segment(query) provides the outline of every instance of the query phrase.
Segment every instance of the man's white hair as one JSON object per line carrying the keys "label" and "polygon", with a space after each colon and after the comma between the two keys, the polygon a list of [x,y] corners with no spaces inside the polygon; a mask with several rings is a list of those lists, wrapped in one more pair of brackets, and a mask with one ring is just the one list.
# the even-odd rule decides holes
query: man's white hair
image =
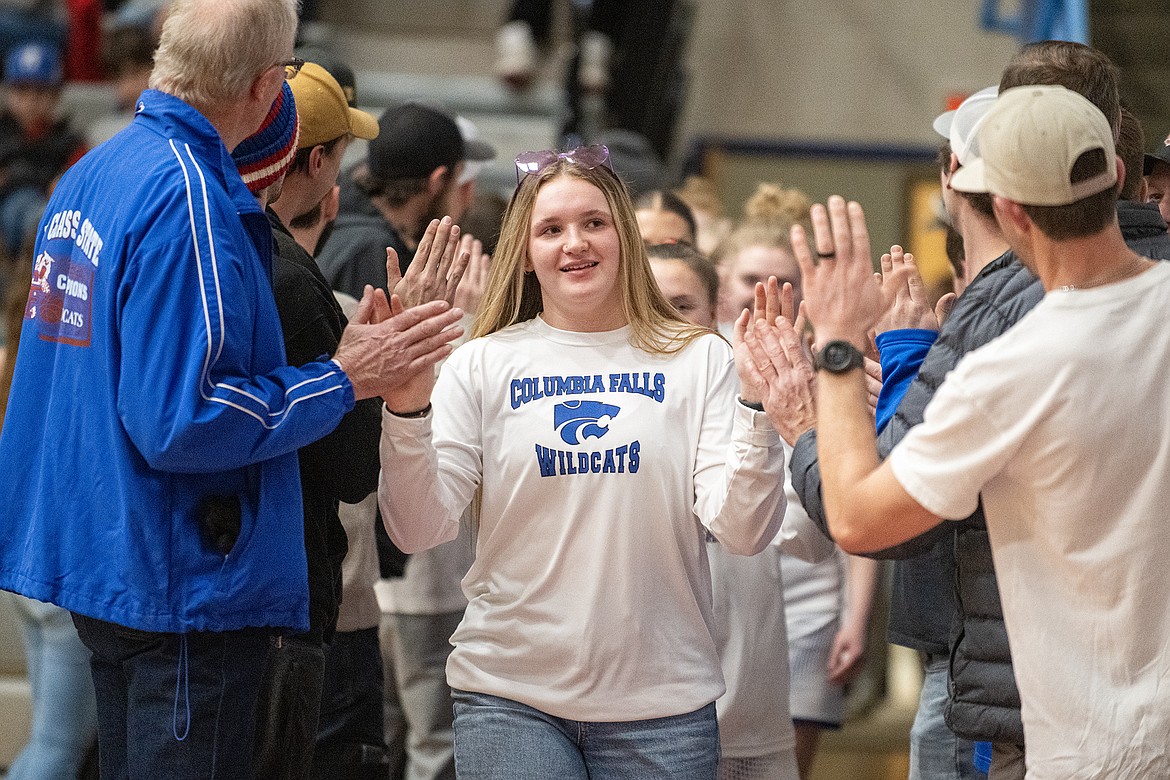
{"label": "man's white hair", "polygon": [[149,86],[175,96],[196,107],[212,107],[240,98],[262,71],[288,56],[296,34],[298,0],[175,0],[164,23]]}

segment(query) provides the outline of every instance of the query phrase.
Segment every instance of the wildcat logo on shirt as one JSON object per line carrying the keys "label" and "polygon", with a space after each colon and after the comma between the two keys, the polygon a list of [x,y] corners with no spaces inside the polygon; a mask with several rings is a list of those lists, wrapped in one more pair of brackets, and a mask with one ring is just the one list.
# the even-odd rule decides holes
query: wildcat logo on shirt
{"label": "wildcat logo on shirt", "polygon": [[[665,397],[665,378],[663,374],[644,372],[565,376],[529,377],[512,380],[510,398],[512,409],[537,400],[559,396],[601,393],[624,393],[642,395],[662,403]],[[640,467],[640,441],[635,441],[598,451],[559,450],[536,444],[535,454],[542,478],[583,474],[636,474]],[[571,446],[584,446],[592,439],[599,440],[611,433],[612,427],[621,412],[621,406],[588,399],[571,399],[553,405],[553,428],[565,444]]]}
{"label": "wildcat logo on shirt", "polygon": [[608,431],[608,426],[602,422],[616,417],[620,411],[619,407],[595,401],[582,401],[578,400],[557,404],[554,408],[554,429],[558,431],[563,441],[568,444],[575,445],[582,443],[578,438],[602,438]]}

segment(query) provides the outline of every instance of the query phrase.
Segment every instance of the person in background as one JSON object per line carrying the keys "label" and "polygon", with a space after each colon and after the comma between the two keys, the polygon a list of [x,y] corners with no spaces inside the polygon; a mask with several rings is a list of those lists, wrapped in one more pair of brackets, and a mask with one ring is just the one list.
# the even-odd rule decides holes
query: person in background
{"label": "person in background", "polygon": [[675,190],[680,199],[689,206],[696,223],[696,246],[706,257],[713,257],[720,243],[727,238],[734,226],[731,219],[727,217],[717,189],[711,180],[703,176],[691,175],[684,179],[682,187]]}
{"label": "person in background", "polygon": [[[795,752],[801,778],[809,777],[823,729],[839,729],[844,719],[845,685],[856,677],[864,666],[872,607],[876,593],[878,567],[875,561],[836,553],[814,563],[789,554],[782,554],[783,588],[791,675],[790,708],[795,730]],[[791,286],[794,312],[801,299],[801,279],[789,238],[790,227],[807,221],[811,203],[804,193],[772,184],[761,184],[744,206],[745,218],[720,247],[718,253],[721,282],[725,285],[723,327],[746,308],[754,306],[757,286],[775,276],[780,287]]]}
{"label": "person in background", "polygon": [[1143,170],[1146,188],[1146,198],[1150,201],[1156,203],[1164,221],[1170,222],[1170,135],[1168,135],[1161,146],[1155,152],[1145,155]]}
{"label": "person in background", "polygon": [[[68,611],[56,606],[8,592],[0,592],[0,598],[8,598],[20,623],[25,652],[32,711],[32,719],[29,740],[7,769],[6,780],[35,780],[76,777],[96,739],[97,719],[93,685],[89,671],[89,653],[81,642]],[[2,294],[2,327],[10,348],[0,351],[0,428],[1,432],[16,358],[27,293],[23,283],[28,275],[19,262],[0,271],[13,277]]]}
{"label": "person in background", "polygon": [[680,242],[648,245],[647,251],[656,282],[664,296],[687,321],[713,330],[717,330],[718,274],[712,263],[692,246]]}
{"label": "person in background", "polygon": [[117,111],[90,122],[86,131],[87,141],[91,147],[103,143],[131,122],[139,95],[148,87],[150,74],[153,66],[153,52],[159,41],[148,26],[137,24],[115,24],[104,34],[102,46],[102,67],[107,79],[112,80]]}
{"label": "person in background", "polygon": [[[377,435],[380,429],[380,414],[344,431],[339,428],[332,436],[338,451],[322,454],[316,472],[332,473],[345,481],[335,513],[345,534],[346,549],[340,565],[340,602],[337,606],[336,629],[326,647],[315,748],[312,756],[311,775],[320,780],[385,780],[386,766],[382,705],[383,675],[377,632],[379,615],[372,585],[378,574],[372,517],[376,496],[368,493],[370,460],[377,464]],[[374,136],[378,129],[375,118],[356,108],[356,83],[351,68],[323,49],[304,47],[297,54],[310,59],[290,84],[303,126],[295,158],[269,216],[277,242],[291,262],[276,265],[277,308],[290,308],[296,300],[313,301],[301,327],[290,324],[289,332],[299,333],[297,353],[309,355],[335,336],[334,325],[357,315],[358,300],[331,290],[312,257],[328,233],[337,211],[337,179],[343,155],[354,138]],[[331,523],[330,539],[337,539],[336,527]],[[332,464],[352,464],[336,472]]]}
{"label": "person in background", "polygon": [[342,176],[340,212],[333,231],[317,255],[317,261],[332,287],[360,299],[364,285],[386,286],[385,261],[387,247],[394,250],[403,275],[428,223],[447,214],[457,222],[470,201],[461,195],[460,177],[467,162],[492,159],[495,150],[481,141],[465,142],[454,119],[439,109],[418,103],[408,103],[387,108],[379,118],[379,135],[369,144],[367,158]]}
{"label": "person in background", "polygon": [[[822,534],[805,535],[819,544],[795,545],[781,534],[765,552],[749,557],[731,555],[712,539],[708,539],[708,557],[711,568],[716,642],[728,691],[716,701],[719,725],[720,755],[718,774],[719,779],[766,778],[773,780],[798,780],[797,744],[790,712],[790,674],[782,559],[793,555],[819,560],[836,554],[835,546]],[[648,247],[652,271],[665,297],[692,323],[713,329],[717,327],[718,274],[712,264],[692,247],[684,244],[666,244]],[[809,527],[811,523],[789,489],[785,524]]]}
{"label": "person in background", "polygon": [[[385,674],[385,729],[392,765],[402,761],[405,780],[443,780],[455,777],[451,690],[446,681],[447,659],[453,649],[449,639],[462,619],[467,601],[460,585],[474,559],[472,541],[464,534],[448,543],[411,555],[402,576],[382,578],[374,585],[382,616],[379,633]],[[463,214],[476,194],[477,178],[485,162],[495,156],[495,149],[481,139],[475,124],[457,115],[454,120],[464,144],[466,157],[452,186],[447,189],[444,204],[454,219]],[[474,313],[478,305],[473,289],[482,291],[488,261],[478,240],[467,233],[460,250],[469,254],[468,272],[460,282],[455,301],[467,315]],[[386,474],[386,479],[393,482],[394,474]]]}
{"label": "person in background", "polygon": [[665,190],[654,190],[637,198],[635,205],[640,232],[648,245],[671,243],[683,243],[695,246],[697,227],[695,218],[689,206],[672,192]]}
{"label": "person in background", "polygon": [[29,42],[11,47],[5,60],[3,99],[3,107],[0,111],[0,231],[6,250],[13,255],[17,254],[33,231],[42,214],[51,186],[58,176],[84,154],[86,146],[80,133],[73,128],[69,119],[58,116],[63,80],[60,52],[52,45],[41,42]]}

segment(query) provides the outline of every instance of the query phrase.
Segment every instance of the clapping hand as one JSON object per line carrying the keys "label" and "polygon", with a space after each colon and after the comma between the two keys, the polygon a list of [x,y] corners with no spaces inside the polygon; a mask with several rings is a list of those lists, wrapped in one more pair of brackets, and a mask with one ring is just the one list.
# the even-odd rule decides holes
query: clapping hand
{"label": "clapping hand", "polygon": [[464,234],[461,239],[460,254],[466,253],[470,258],[465,271],[456,291],[455,305],[468,314],[475,315],[486,288],[490,267],[490,255],[484,252],[482,242],[469,234]]}
{"label": "clapping hand", "polygon": [[755,312],[751,314],[745,310],[736,323],[736,361],[746,400],[761,401],[771,423],[786,441],[793,446],[801,434],[815,426],[815,372],[801,337],[804,327],[803,315],[795,309],[793,288],[786,282],[780,290],[773,276],[766,285],[758,283],[755,290]]}
{"label": "clapping hand", "polygon": [[826,207],[819,204],[812,206],[811,217],[816,258],[815,262],[804,230],[800,225],[792,227],[792,248],[801,269],[805,309],[816,331],[816,342],[819,347],[832,340],[848,340],[863,352],[867,344],[867,335],[894,302],[893,290],[904,284],[912,269],[904,263],[891,267],[888,286],[875,281],[871,262],[870,243],[863,209],[857,202],[846,203],[840,196],[831,196]]}
{"label": "clapping hand", "polygon": [[930,305],[924,284],[912,254],[904,252],[902,246],[894,245],[881,259],[881,272],[875,276],[883,289],[883,295],[892,301],[892,305],[878,321],[875,327],[878,334],[898,329],[914,329],[939,330],[940,320]]}
{"label": "clapping hand", "polygon": [[470,251],[460,251],[460,228],[447,216],[440,220],[432,220],[420,241],[414,257],[405,274],[400,274],[397,254],[393,248],[386,247],[386,266],[389,291],[400,298],[404,309],[428,302],[442,300],[450,304],[454,303],[458,287],[471,258]]}

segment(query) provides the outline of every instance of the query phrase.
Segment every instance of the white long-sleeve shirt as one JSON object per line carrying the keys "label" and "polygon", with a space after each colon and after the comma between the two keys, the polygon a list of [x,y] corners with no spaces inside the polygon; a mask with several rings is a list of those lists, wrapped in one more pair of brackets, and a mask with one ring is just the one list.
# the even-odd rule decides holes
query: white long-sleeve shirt
{"label": "white long-sleeve shirt", "polygon": [[736,403],[737,384],[730,347],[716,335],[702,337],[675,355],[655,356],[630,346],[628,328],[602,333],[559,332],[538,318],[470,342],[456,351],[442,368],[433,396],[434,412],[429,418],[405,419],[387,413],[383,420],[381,507],[390,536],[406,551],[423,549],[456,537],[461,513],[482,484],[475,562],[463,583],[469,604],[447,667],[451,687],[511,698],[556,716],[585,721],[623,721],[682,714],[711,703],[724,689],[712,631],[711,585],[704,540],[707,528],[731,551],[749,555],[763,549],[778,532],[785,508],[783,452],[779,437],[763,415]]}

